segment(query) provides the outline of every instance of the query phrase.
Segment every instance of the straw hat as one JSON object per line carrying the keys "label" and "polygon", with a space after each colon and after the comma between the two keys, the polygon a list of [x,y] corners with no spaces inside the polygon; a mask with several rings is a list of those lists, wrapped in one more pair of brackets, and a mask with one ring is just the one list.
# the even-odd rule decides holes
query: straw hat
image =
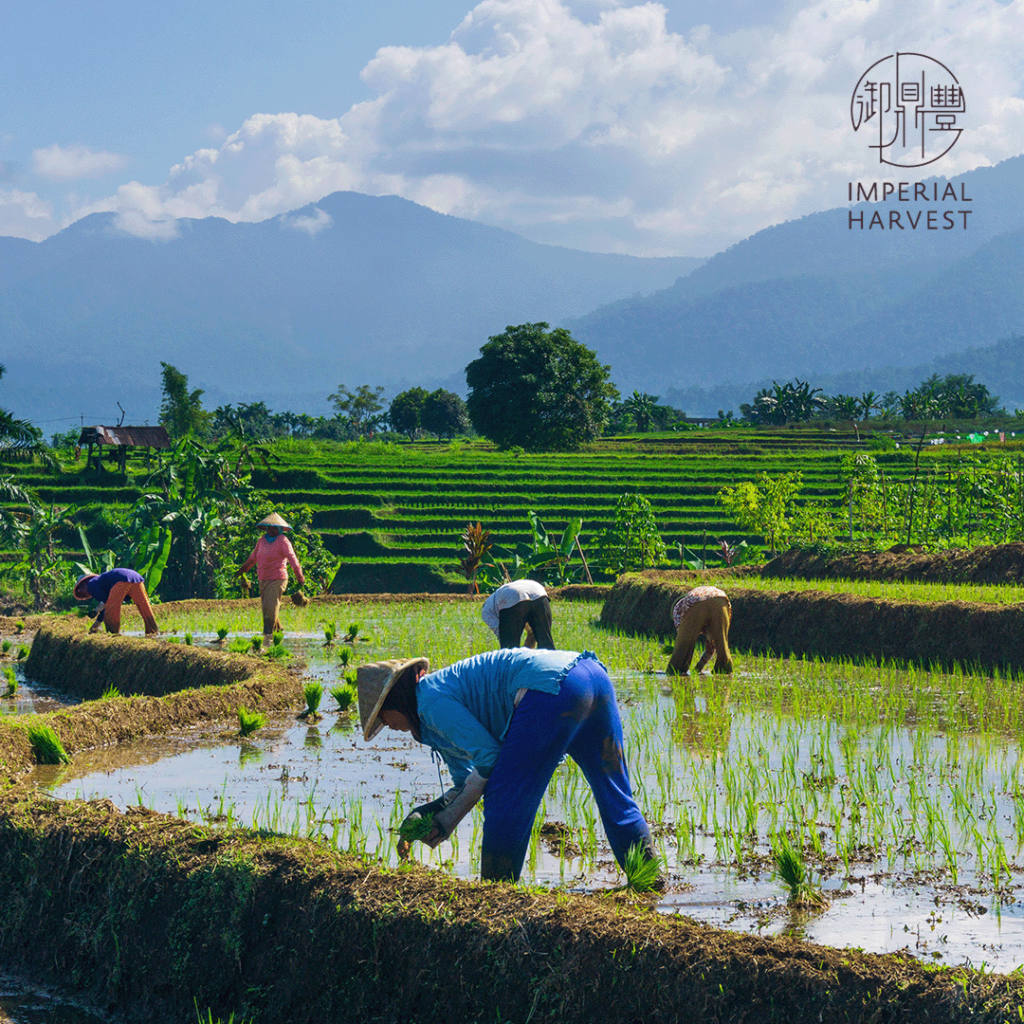
{"label": "straw hat", "polygon": [[378,716],[383,703],[388,693],[404,672],[410,667],[429,669],[429,659],[422,657],[408,659],[393,659],[362,665],[357,668],[357,686],[360,717],[365,739],[369,741],[384,727]]}
{"label": "straw hat", "polygon": [[76,581],[73,591],[74,597],[79,600],[86,600],[91,596],[86,586],[87,581],[98,576],[96,573],[87,573],[80,576]]}
{"label": "straw hat", "polygon": [[278,513],[271,513],[258,523],[257,526],[262,527],[276,526],[282,529],[293,529]]}

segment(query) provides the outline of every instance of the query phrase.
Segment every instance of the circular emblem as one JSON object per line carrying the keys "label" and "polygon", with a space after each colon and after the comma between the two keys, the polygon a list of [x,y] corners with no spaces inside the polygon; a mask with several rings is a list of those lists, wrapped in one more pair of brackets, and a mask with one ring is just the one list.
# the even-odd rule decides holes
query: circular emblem
{"label": "circular emblem", "polygon": [[898,52],[874,63],[858,80],[851,99],[851,122],[855,131],[863,130],[870,141],[869,148],[877,150],[880,163],[901,167],[918,167],[937,161],[955,145],[963,129],[957,125],[966,111],[963,91],[954,74],[939,61],[920,53]]}

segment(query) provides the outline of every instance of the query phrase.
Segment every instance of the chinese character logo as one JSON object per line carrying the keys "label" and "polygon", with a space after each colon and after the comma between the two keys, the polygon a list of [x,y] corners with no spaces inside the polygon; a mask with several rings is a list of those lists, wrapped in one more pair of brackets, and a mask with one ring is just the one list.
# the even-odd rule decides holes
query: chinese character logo
{"label": "chinese character logo", "polygon": [[937,161],[955,145],[963,129],[957,126],[957,119],[965,114],[965,101],[962,89],[954,74],[939,61],[919,53],[899,52],[876,61],[861,77],[854,90],[851,102],[851,121],[855,132],[863,128],[870,139],[870,149],[877,149],[880,163],[901,167],[918,167]]}

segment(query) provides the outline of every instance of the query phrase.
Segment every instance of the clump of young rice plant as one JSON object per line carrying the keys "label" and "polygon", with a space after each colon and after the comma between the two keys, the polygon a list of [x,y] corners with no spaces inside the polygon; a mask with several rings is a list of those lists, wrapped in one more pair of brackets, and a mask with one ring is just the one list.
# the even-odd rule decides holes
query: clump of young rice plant
{"label": "clump of young rice plant", "polygon": [[828,901],[821,889],[810,880],[801,853],[793,848],[786,836],[780,836],[771,853],[780,877],[789,890],[787,901],[789,905],[820,908],[826,906]]}
{"label": "clump of young rice plant", "polygon": [[222,625],[216,628],[217,643],[224,643],[230,631],[227,626]]}
{"label": "clump of young rice plant", "polygon": [[115,684],[109,684],[102,693],[100,699],[105,700],[122,697],[122,694]]}
{"label": "clump of young rice plant", "polygon": [[323,627],[325,639],[324,647],[328,647],[333,646],[337,632],[336,623],[331,622],[329,623],[324,623]]}
{"label": "clump of young rice plant", "polygon": [[29,648],[21,644],[18,649],[16,657],[16,661],[22,661],[28,656],[29,652]]}
{"label": "clump of young rice plant", "polygon": [[290,658],[291,654],[281,642],[276,642],[266,650],[266,656],[273,660],[284,660]]}
{"label": "clump of young rice plant", "polygon": [[227,647],[228,651],[235,653],[244,654],[248,653],[252,645],[252,641],[244,637],[236,636]]}
{"label": "clump of young rice plant", "polygon": [[10,650],[12,646],[12,643],[10,639],[5,638],[0,645],[0,649],[5,656]]}
{"label": "clump of young rice plant", "polygon": [[234,1011],[230,1016],[226,1021],[219,1017],[214,1018],[212,1010],[208,1009],[205,1015],[199,1010],[197,1002],[194,1000],[197,1016],[198,1024],[252,1024],[251,1018],[248,1022],[240,1020],[236,1022]]}
{"label": "clump of young rice plant", "polygon": [[3,696],[8,697],[13,697],[16,693],[18,685],[17,679],[13,668],[7,665],[4,669],[4,675],[6,682],[6,689]]}
{"label": "clump of young rice plant", "polygon": [[660,857],[652,856],[650,850],[639,843],[634,843],[628,850],[626,855],[625,870],[627,880],[626,888],[634,892],[641,893],[648,892],[660,888],[663,882],[661,870],[662,866]]}
{"label": "clump of young rice plant", "polygon": [[44,724],[32,724],[27,727],[28,737],[37,763],[49,765],[70,764],[71,760],[58,736],[51,726]]}
{"label": "clump of young rice plant", "polygon": [[349,664],[352,656],[352,650],[348,647],[343,647],[339,653],[339,661],[342,667],[346,669]]}
{"label": "clump of young rice plant", "polygon": [[22,633],[26,625],[24,621],[19,620],[15,625],[15,633],[18,634]]}
{"label": "clump of young rice plant", "polygon": [[283,642],[284,634],[282,630],[277,630],[272,633],[272,640],[273,646],[280,646]]}
{"label": "clump of young rice plant", "polygon": [[250,639],[251,648],[255,654],[259,654],[262,647],[262,636],[256,635]]}
{"label": "clump of young rice plant", "polygon": [[355,644],[358,640],[365,639],[359,636],[359,632],[362,624],[356,621],[349,624],[347,633],[343,638],[343,643]]}
{"label": "clump of young rice plant", "polygon": [[239,725],[239,735],[244,737],[249,735],[266,724],[266,717],[258,712],[251,712],[243,706],[239,706],[237,710]]}
{"label": "clump of young rice plant", "polygon": [[406,842],[421,841],[427,838],[434,826],[434,814],[430,812],[422,815],[417,815],[406,818],[399,827],[400,838]]}
{"label": "clump of young rice plant", "polygon": [[354,705],[357,694],[354,686],[348,683],[330,688],[330,694],[337,704],[337,711],[342,714],[347,714]]}
{"label": "clump of young rice plant", "polygon": [[193,634],[190,632],[185,632],[183,639],[185,644],[191,646],[193,643]]}
{"label": "clump of young rice plant", "polygon": [[305,718],[319,718],[318,710],[324,693],[324,687],[322,682],[318,680],[310,680],[304,684],[303,691],[306,702],[306,707],[299,717]]}

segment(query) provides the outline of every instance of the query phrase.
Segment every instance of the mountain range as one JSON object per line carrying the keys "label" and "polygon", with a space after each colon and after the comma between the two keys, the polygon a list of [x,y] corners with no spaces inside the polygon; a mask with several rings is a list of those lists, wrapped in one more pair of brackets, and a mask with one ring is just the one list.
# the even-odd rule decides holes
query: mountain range
{"label": "mountain range", "polygon": [[[203,391],[206,406],[261,400],[277,411],[327,413],[327,396],[340,385],[383,384],[389,396],[412,384],[464,391],[464,368],[488,337],[513,324],[542,321],[565,327],[597,351],[621,391],[649,390],[697,415],[714,414],[730,387],[746,402],[769,379],[870,381],[862,389],[891,390],[883,382],[936,365],[980,365],[979,378],[1011,403],[1022,388],[1021,346],[988,350],[1024,331],[1024,165],[1024,155],[952,179],[953,198],[942,201],[945,179],[927,179],[928,200],[850,203],[840,194],[836,208],[765,229],[707,260],[594,254],[534,243],[513,233],[438,213],[400,198],[338,192],[302,209],[258,223],[232,223],[216,218],[178,221],[167,240],[145,239],[123,232],[113,214],[92,214],[41,243],[0,236],[0,360],[8,369],[0,388],[0,405],[37,422],[115,423],[124,408],[127,422],[154,421],[159,406],[160,361],[172,363]],[[905,215],[969,209],[964,228],[927,230],[925,218],[912,230]],[[888,226],[890,210],[900,212],[902,228],[866,228],[876,211]]]}

